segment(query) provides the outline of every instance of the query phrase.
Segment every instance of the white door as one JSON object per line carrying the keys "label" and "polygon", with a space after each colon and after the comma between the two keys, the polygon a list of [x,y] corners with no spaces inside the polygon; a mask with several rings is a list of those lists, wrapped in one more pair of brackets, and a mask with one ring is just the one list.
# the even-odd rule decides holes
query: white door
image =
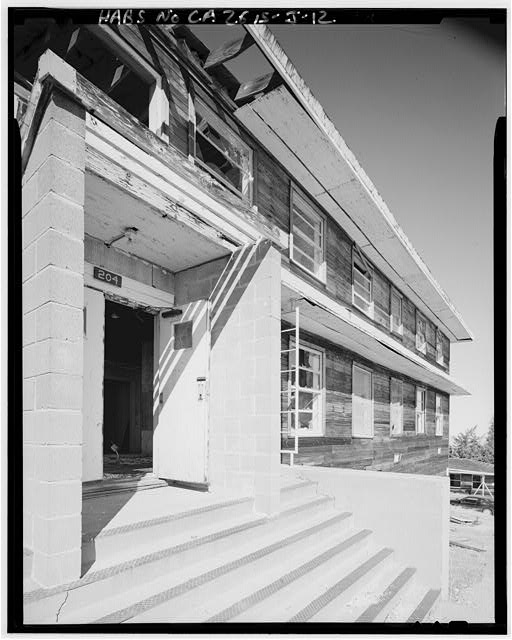
{"label": "white door", "polygon": [[353,436],[358,437],[373,437],[373,414],[372,391],[372,376],[371,372],[358,366],[354,365],[353,370],[352,418],[352,426]]}
{"label": "white door", "polygon": [[210,339],[208,300],[201,300],[180,307],[182,315],[167,317],[164,311],[159,317],[159,356],[156,386],[159,394],[155,397],[155,409],[158,413],[154,444],[154,466],[156,474],[159,478],[204,484],[207,480],[207,449],[208,393]]}
{"label": "white door", "polygon": [[426,393],[425,389],[417,387],[416,390],[416,433],[425,433],[425,397]]}
{"label": "white door", "polygon": [[390,405],[390,427],[391,435],[401,434],[403,431],[403,384],[401,380],[391,378]]}

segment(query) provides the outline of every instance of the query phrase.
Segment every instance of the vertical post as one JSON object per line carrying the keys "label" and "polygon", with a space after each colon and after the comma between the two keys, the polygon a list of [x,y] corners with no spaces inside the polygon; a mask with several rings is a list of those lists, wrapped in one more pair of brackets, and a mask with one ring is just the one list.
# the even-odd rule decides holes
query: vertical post
{"label": "vertical post", "polygon": [[61,93],[54,91],[47,105],[23,175],[22,205],[23,277],[23,344],[24,410],[23,428],[24,524],[24,546],[33,551],[32,578],[42,586],[50,586],[79,578],[81,561],[82,455],[83,430],[84,230],[85,148],[85,117],[83,109]]}

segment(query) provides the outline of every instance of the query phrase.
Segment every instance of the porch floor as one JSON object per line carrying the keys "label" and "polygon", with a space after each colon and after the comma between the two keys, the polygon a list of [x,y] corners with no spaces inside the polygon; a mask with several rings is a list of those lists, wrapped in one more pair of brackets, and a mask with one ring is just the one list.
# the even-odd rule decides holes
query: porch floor
{"label": "porch floor", "polygon": [[147,474],[152,472],[153,465],[151,456],[144,456],[140,454],[128,454],[120,455],[118,460],[114,454],[103,455],[103,479],[117,479],[140,478]]}

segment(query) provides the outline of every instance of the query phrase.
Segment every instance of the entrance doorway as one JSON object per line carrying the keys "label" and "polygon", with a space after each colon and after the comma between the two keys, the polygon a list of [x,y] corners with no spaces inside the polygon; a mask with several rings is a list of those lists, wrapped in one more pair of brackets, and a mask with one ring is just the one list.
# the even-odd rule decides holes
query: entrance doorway
{"label": "entrance doorway", "polygon": [[153,419],[152,401],[153,391],[153,357],[154,317],[140,309],[132,308],[106,300],[105,307],[104,376],[103,393],[103,465],[104,477],[139,476],[152,470]]}

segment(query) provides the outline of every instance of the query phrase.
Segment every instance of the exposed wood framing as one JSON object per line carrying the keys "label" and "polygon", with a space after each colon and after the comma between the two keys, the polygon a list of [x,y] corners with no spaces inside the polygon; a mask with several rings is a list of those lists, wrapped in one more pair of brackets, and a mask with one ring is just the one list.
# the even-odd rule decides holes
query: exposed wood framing
{"label": "exposed wood framing", "polygon": [[204,64],[204,69],[207,70],[224,63],[236,57],[245,51],[254,44],[254,40],[250,34],[246,33],[243,37],[233,40],[210,52]]}

